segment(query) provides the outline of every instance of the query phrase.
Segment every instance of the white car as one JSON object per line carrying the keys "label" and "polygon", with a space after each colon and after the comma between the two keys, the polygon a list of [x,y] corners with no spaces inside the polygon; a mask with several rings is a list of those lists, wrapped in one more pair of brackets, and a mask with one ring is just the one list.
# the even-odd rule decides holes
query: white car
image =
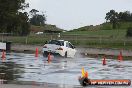
{"label": "white car", "polygon": [[65,57],[74,57],[76,52],[75,48],[70,42],[62,40],[50,40],[50,41],[46,43],[43,47],[42,53],[43,51],[43,56],[46,56],[46,58],[49,53],[51,54],[54,54],[59,55]]}

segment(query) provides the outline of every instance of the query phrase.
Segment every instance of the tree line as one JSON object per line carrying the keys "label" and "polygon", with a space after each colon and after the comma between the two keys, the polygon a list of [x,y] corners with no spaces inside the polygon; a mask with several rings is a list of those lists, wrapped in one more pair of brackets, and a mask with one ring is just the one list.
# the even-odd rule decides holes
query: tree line
{"label": "tree line", "polygon": [[24,10],[29,7],[29,4],[24,2],[26,1],[24,0],[0,0],[0,33],[10,33],[16,35],[24,36],[29,34],[30,32],[30,26],[31,24],[36,25],[44,25],[46,20],[45,16],[44,14],[40,15],[42,14],[37,14],[38,11],[34,9],[33,9],[30,11],[31,15],[32,13],[31,18],[29,18],[29,14],[26,12]]}
{"label": "tree line", "polygon": [[106,18],[105,16],[106,21],[112,23],[112,28],[115,29],[117,28],[120,22],[132,22],[132,13],[130,11],[120,12],[116,12],[115,10],[111,10],[107,13],[106,14]]}
{"label": "tree line", "polygon": [[[38,10],[34,9],[33,9],[28,13],[24,11],[25,9],[29,7],[29,4],[24,1],[26,0],[0,0],[0,33],[10,33],[12,34],[24,36],[29,34],[30,32],[30,25],[43,26],[45,26],[46,17],[44,13],[40,13]],[[116,12],[115,10],[111,10],[107,13],[106,14],[106,18],[105,16],[106,21],[112,23],[113,30],[117,28],[119,23],[122,22],[132,22],[132,13],[129,12],[131,11],[120,12]]]}
{"label": "tree line", "polygon": [[42,14],[38,14],[39,11],[35,9],[32,9],[30,12],[31,16],[30,20],[29,20],[32,25],[41,26],[45,26],[46,17],[45,16],[42,12]]}

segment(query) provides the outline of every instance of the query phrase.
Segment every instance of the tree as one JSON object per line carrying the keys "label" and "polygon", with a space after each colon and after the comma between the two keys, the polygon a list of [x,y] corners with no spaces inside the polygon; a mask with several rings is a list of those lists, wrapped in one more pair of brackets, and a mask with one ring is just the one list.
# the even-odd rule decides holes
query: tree
{"label": "tree", "polygon": [[36,15],[38,13],[36,12],[40,12],[38,10],[34,9],[33,9],[28,13],[30,13],[32,17]]}
{"label": "tree", "polygon": [[110,12],[106,13],[106,18],[105,16],[106,21],[110,21],[108,22],[112,23],[112,28],[115,29],[118,22],[118,13],[114,11],[116,10],[110,10]]}
{"label": "tree", "polygon": [[44,14],[42,12],[42,16],[41,14],[38,14],[36,13],[40,11],[33,9],[30,11],[30,13],[32,16],[32,18],[30,18],[30,22],[32,25],[41,26],[41,25],[44,26],[45,24],[46,18]]}
{"label": "tree", "polygon": [[126,36],[128,37],[132,37],[132,27],[129,27],[127,30]]}
{"label": "tree", "polygon": [[132,13],[131,15],[130,11],[126,11],[124,12],[120,12],[118,17],[119,21],[124,22],[132,22]]}
{"label": "tree", "polygon": [[[0,32],[16,33],[18,33],[18,29],[16,29],[20,27],[18,27],[21,22],[19,21],[21,20],[17,20],[22,17],[19,16],[20,12],[21,11],[30,6],[28,5],[30,4],[25,3],[25,0],[0,0]],[[26,21],[27,23],[29,22],[27,21]],[[25,30],[27,30],[26,28]]]}
{"label": "tree", "polygon": [[29,30],[30,26],[30,25],[28,21],[29,21],[28,14],[27,12],[21,13],[23,12],[19,12],[18,17],[18,24],[17,28],[18,26],[17,30],[18,28],[17,34],[22,35],[20,36],[24,36],[30,33],[30,28]]}

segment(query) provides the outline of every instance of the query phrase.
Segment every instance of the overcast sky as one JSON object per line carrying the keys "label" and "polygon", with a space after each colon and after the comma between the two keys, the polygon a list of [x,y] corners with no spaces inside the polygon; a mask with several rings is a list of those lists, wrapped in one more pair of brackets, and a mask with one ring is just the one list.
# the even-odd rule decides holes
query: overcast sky
{"label": "overcast sky", "polygon": [[30,4],[30,8],[27,10],[35,9],[39,10],[41,12],[45,12],[47,19],[46,23],[55,25],[60,28],[68,30],[81,27],[84,26],[91,25],[95,25],[100,24],[104,22],[105,22],[105,17],[106,13],[112,9],[113,9],[118,12],[123,11],[128,11],[132,12],[132,0],[28,0],[26,1]]}

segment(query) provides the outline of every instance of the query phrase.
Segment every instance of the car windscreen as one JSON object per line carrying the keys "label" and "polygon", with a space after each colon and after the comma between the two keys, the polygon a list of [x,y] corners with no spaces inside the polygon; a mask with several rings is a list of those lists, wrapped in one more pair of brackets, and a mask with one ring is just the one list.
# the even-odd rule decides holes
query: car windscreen
{"label": "car windscreen", "polygon": [[47,43],[49,44],[53,44],[57,45],[64,46],[64,41],[63,41],[52,40]]}

